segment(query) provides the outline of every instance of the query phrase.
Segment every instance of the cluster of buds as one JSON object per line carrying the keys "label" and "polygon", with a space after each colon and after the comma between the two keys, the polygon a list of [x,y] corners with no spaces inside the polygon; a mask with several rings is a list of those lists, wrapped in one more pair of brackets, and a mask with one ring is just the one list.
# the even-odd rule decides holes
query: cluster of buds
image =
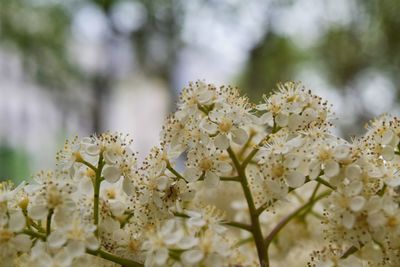
{"label": "cluster of buds", "polygon": [[31,267],[52,266],[144,266],[148,267],[241,266],[400,266],[400,189],[400,119],[385,115],[371,122],[365,136],[348,141],[334,135],[331,128],[334,115],[329,104],[298,83],[278,84],[278,90],[256,105],[240,95],[238,89],[228,86],[219,87],[199,81],[183,89],[176,112],[167,119],[162,131],[159,145],[155,146],[143,162],[139,162],[131,148],[132,142],[125,134],[109,133],[68,141],[57,155],[57,164],[54,170],[40,173],[17,187],[8,182],[0,183],[0,261],[2,266],[27,266]]}

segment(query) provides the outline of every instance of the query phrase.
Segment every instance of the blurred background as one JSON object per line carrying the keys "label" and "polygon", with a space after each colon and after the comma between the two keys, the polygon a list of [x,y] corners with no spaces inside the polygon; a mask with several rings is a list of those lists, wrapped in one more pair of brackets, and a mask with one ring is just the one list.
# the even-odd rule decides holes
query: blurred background
{"label": "blurred background", "polygon": [[399,114],[400,68],[400,1],[396,0],[300,0],[296,1],[282,0],[259,1],[255,0],[92,0],[0,0],[0,179],[13,178],[18,181],[43,168],[52,168],[55,154],[65,140],[76,135],[84,136],[109,130],[131,133],[142,159],[152,145],[157,144],[160,129],[166,115],[174,110],[175,102],[181,88],[191,81],[202,79],[217,85],[226,84],[238,85],[251,99],[258,102],[262,95],[272,90],[278,81],[300,80],[316,93],[330,100],[338,118],[337,132],[346,138],[362,133],[364,125],[368,120],[384,112]]}

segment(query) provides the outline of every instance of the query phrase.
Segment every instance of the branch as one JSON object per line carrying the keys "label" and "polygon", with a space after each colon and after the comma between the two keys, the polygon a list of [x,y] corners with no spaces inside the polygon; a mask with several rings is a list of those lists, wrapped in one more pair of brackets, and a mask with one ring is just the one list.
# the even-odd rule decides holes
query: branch
{"label": "branch", "polygon": [[187,180],[178,172],[171,166],[169,162],[167,162],[167,169],[179,179],[181,179],[187,182]]}
{"label": "branch", "polygon": [[253,138],[255,137],[256,133],[255,131],[250,130],[250,134],[249,137],[246,142],[238,153],[238,158],[242,158],[245,152],[252,142]]}
{"label": "branch", "polygon": [[239,176],[236,176],[232,177],[220,177],[220,180],[223,181],[231,181],[240,182],[240,178]]}
{"label": "branch", "polygon": [[266,244],[267,248],[268,247],[277,234],[294,218],[304,210],[308,208],[311,205],[330,194],[332,192],[325,192],[320,195],[309,201],[303,205],[281,220],[270,233],[265,240]]}
{"label": "branch", "polygon": [[88,162],[84,160],[80,160],[82,161],[77,161],[85,165],[91,169],[95,172],[97,172],[97,168],[95,166]]}
{"label": "branch", "polygon": [[123,258],[105,251],[104,251],[100,249],[96,251],[90,250],[85,251],[89,254],[96,256],[100,256],[102,258],[121,265],[121,266],[128,267],[143,267],[144,265],[135,261]]}
{"label": "branch", "polygon": [[100,191],[100,187],[102,179],[101,175],[104,164],[103,159],[103,153],[101,152],[99,156],[98,164],[98,168],[96,170],[96,174],[94,184],[94,195],[93,210],[93,214],[94,224],[96,225],[96,229],[95,234],[97,238],[98,234],[99,214],[99,203]]}
{"label": "branch", "polygon": [[[254,241],[256,245],[259,261],[261,266],[265,267],[269,267],[269,261],[267,248],[264,242],[263,236],[260,224],[259,219],[255,205],[251,191],[249,187],[245,172],[246,162],[250,161],[252,157],[250,154],[241,165],[230,146],[227,151],[235,167],[239,177],[243,192],[247,202],[249,210],[251,222],[251,232],[254,238]],[[253,156],[258,152],[258,148],[256,152],[252,151]]]}
{"label": "branch", "polygon": [[320,177],[319,177],[315,179],[316,181],[328,187],[333,190],[336,190],[336,186],[331,185],[330,183]]}
{"label": "branch", "polygon": [[54,212],[54,210],[52,209],[50,209],[48,215],[47,214],[46,227],[46,237],[50,235],[51,230],[51,226],[52,216]]}
{"label": "branch", "polygon": [[224,222],[221,224],[237,228],[251,232],[252,232],[252,228],[251,225],[246,224],[238,222],[232,221],[226,221],[228,222]]}
{"label": "branch", "polygon": [[[144,265],[135,261],[119,257],[119,256],[110,253],[100,249],[95,251],[93,250],[86,250],[86,253],[96,256],[100,256],[102,258],[113,262],[125,267],[143,267]],[[46,235],[41,233],[36,232],[28,229],[25,229],[21,232],[35,238],[40,239],[44,241],[46,240]]]}
{"label": "branch", "polygon": [[[244,230],[249,231],[251,232],[252,230],[250,225],[234,221],[225,221],[220,224],[224,225],[239,228]],[[190,216],[184,213],[178,212],[173,212],[174,216],[187,219],[187,218],[191,218]]]}
{"label": "branch", "polygon": [[351,246],[350,248],[345,251],[345,253],[340,257],[343,259],[344,259],[358,251],[358,248],[354,246]]}
{"label": "branch", "polygon": [[40,239],[44,241],[46,240],[46,235],[42,233],[36,232],[32,230],[28,229],[25,229],[22,231],[23,233],[35,238]]}

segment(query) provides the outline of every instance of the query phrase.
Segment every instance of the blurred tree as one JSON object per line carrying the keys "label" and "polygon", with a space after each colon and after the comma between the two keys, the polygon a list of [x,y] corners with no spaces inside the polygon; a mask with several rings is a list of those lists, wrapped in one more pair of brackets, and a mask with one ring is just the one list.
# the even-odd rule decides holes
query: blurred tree
{"label": "blurred tree", "polygon": [[[400,9],[400,1],[394,0],[377,1],[369,0],[354,0],[354,6],[350,5],[351,22],[346,24],[340,24],[332,23],[326,27],[322,27],[323,33],[313,44],[305,47],[299,46],[289,37],[285,33],[274,31],[272,27],[267,27],[263,38],[252,49],[242,76],[240,80],[242,87],[247,89],[250,96],[257,96],[257,90],[271,90],[277,81],[292,80],[300,70],[302,66],[310,67],[322,74],[325,80],[331,85],[343,91],[348,90],[355,90],[357,82],[363,74],[369,71],[380,73],[389,78],[390,82],[394,85],[396,92],[400,92],[400,17],[397,13]],[[278,1],[273,1],[271,7],[269,16],[274,17],[275,7],[291,9],[293,3],[288,2],[284,5]],[[363,106],[357,115],[359,121],[364,122],[372,117],[368,108]]]}
{"label": "blurred tree", "polygon": [[254,100],[259,100],[260,98],[259,92],[267,90],[269,91],[275,88],[277,82],[289,80],[294,76],[296,70],[297,64],[300,64],[304,57],[302,53],[290,39],[272,32],[268,32],[260,43],[252,49],[249,55],[248,63],[241,82],[243,88],[251,88],[251,90],[247,90],[247,93],[250,98]]}
{"label": "blurred tree", "polygon": [[8,1],[2,0],[0,4],[0,44],[14,52],[20,53],[22,62],[33,78],[40,83],[45,85],[49,88],[69,88],[79,75],[79,71],[75,67],[68,59],[68,41],[69,27],[71,20],[71,15],[63,5],[58,4],[51,2],[44,4],[39,1],[19,0]]}
{"label": "blurred tree", "polygon": [[[100,132],[104,130],[103,119],[104,103],[113,89],[116,76],[115,70],[114,49],[113,42],[117,39],[130,41],[136,57],[139,68],[146,76],[160,80],[164,83],[171,93],[175,93],[172,82],[172,76],[177,59],[178,51],[182,44],[179,37],[184,12],[180,1],[172,0],[140,0],[136,1],[104,0],[71,1],[67,2],[15,0],[0,2],[0,43],[4,47],[20,54],[24,65],[33,79],[47,88],[66,90],[89,88],[92,102],[90,110],[92,126],[91,132]],[[100,45],[106,48],[102,57],[105,65],[93,71],[85,72],[71,58],[70,50],[71,28],[74,17],[79,9],[88,5],[91,5],[102,13],[106,22],[106,31]],[[144,15],[143,23],[137,28],[128,29],[119,27],[115,14],[115,10],[122,5],[128,6],[133,5],[141,8]],[[70,103],[65,103],[68,98],[64,96],[70,92],[55,94],[63,106],[76,109],[76,99]]]}

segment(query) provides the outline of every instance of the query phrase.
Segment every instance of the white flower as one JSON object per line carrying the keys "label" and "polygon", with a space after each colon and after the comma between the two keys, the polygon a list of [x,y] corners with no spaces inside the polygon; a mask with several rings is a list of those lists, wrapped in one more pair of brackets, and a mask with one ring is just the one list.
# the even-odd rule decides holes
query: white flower
{"label": "white flower", "polygon": [[168,247],[173,247],[180,242],[184,235],[183,229],[178,226],[175,221],[171,219],[166,221],[160,225],[160,223],[155,229],[151,229],[147,234],[147,240],[143,244],[143,248],[146,252],[145,266],[164,266],[169,258],[169,254]]}
{"label": "white flower", "polygon": [[236,144],[243,145],[248,138],[248,134],[243,128],[244,124],[243,117],[234,112],[233,108],[223,107],[218,109],[216,108],[210,112],[208,117],[203,118],[199,126],[210,135],[214,136],[214,142],[216,147],[223,150],[228,148],[231,144],[231,141]]}
{"label": "white flower", "polygon": [[35,181],[39,184],[34,184],[30,185],[25,188],[28,194],[30,199],[27,210],[29,217],[35,220],[41,220],[46,218],[46,217],[51,209],[54,213],[54,220],[61,222],[65,216],[68,216],[75,208],[75,202],[73,199],[73,194],[77,188],[73,185],[73,181],[68,178],[63,176],[63,173],[59,173],[47,172],[48,173],[41,172],[35,177]]}
{"label": "white flower", "polygon": [[96,231],[96,226],[89,223],[84,223],[76,215],[72,217],[69,223],[62,227],[58,227],[55,231],[51,232],[47,239],[48,244],[50,248],[57,249],[65,246],[69,254],[74,257],[78,257],[85,254],[86,249],[95,250],[99,247],[99,243],[97,239],[94,234],[95,229]]}
{"label": "white flower", "polygon": [[29,236],[20,232],[22,231],[25,226],[25,218],[21,210],[12,211],[5,219],[0,220],[0,259],[6,262],[1,263],[6,266],[13,261],[18,252],[27,252],[30,250],[32,242]]}
{"label": "white flower", "polygon": [[204,176],[204,182],[207,187],[211,188],[215,188],[219,184],[220,176],[229,173],[232,169],[231,164],[225,160],[222,159],[221,154],[218,150],[212,148],[208,148],[204,146],[200,146],[189,151],[188,156],[187,167],[184,173],[185,180],[189,182],[194,182],[198,180],[201,176]]}

